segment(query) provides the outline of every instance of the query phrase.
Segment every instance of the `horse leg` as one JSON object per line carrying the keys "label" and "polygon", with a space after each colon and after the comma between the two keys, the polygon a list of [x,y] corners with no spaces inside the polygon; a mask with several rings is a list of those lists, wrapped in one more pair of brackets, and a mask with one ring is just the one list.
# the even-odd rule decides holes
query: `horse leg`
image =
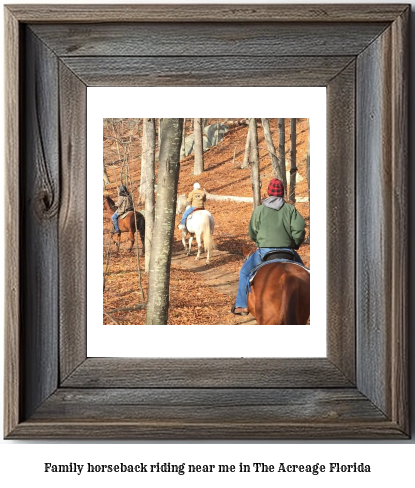
{"label": "horse leg", "polygon": [[184,248],[185,252],[187,252],[186,240],[185,242],[187,232],[184,229],[182,232],[182,241]]}
{"label": "horse leg", "polygon": [[198,251],[197,255],[195,259],[199,261],[201,249],[202,247],[201,238],[201,234],[196,234],[196,238],[198,247]]}
{"label": "horse leg", "polygon": [[193,239],[193,238],[192,234],[189,238],[189,246],[187,254],[189,257],[191,253],[191,247]]}
{"label": "horse leg", "polygon": [[134,234],[131,230],[129,233],[130,244],[131,243],[129,248],[128,251],[128,252],[132,252],[131,251],[134,245]]}
{"label": "horse leg", "polygon": [[120,249],[120,235],[119,235],[116,237],[115,238],[116,234],[114,234],[112,238],[115,246],[116,246],[117,250],[118,253]]}

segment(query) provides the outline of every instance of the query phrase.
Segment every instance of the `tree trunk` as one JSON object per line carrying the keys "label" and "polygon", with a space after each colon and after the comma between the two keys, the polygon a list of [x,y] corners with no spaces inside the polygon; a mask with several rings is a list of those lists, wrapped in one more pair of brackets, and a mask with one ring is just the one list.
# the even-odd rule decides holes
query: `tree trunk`
{"label": "tree trunk", "polygon": [[266,141],[267,147],[271,161],[272,166],[275,177],[282,181],[283,181],[283,169],[280,164],[280,162],[276,153],[275,147],[273,142],[270,127],[269,120],[270,119],[266,118],[261,119],[263,128],[265,141]]}
{"label": "tree trunk", "polygon": [[296,176],[297,172],[296,161],[296,119],[291,117],[291,150],[290,154],[291,158],[290,181],[289,200],[294,204],[296,200],[295,194],[296,186]]}
{"label": "tree trunk", "polygon": [[159,166],[157,196],[153,234],[152,249],[150,264],[148,289],[149,293],[147,306],[146,325],[166,325],[168,319],[170,271],[177,191],[177,187],[180,165],[180,149],[183,123],[183,119],[171,119],[167,118],[162,120],[162,135]]}
{"label": "tree trunk", "polygon": [[249,125],[248,129],[245,147],[245,150],[243,163],[241,167],[241,169],[243,169],[247,168],[249,164],[250,148],[250,141],[251,135],[250,131],[250,127]]}
{"label": "tree trunk", "polygon": [[182,140],[181,149],[181,159],[184,159],[186,156],[186,146],[185,142],[186,134],[186,120],[184,117],[183,122]]}
{"label": "tree trunk", "polygon": [[113,131],[114,137],[116,141],[118,154],[119,158],[120,161],[121,159],[121,157],[119,144],[118,139],[119,139],[119,135],[116,130],[115,125],[114,119],[111,119]]}
{"label": "tree trunk", "polygon": [[194,121],[194,175],[200,175],[204,171],[203,150],[203,140],[202,119],[200,118],[195,118]]}
{"label": "tree trunk", "polygon": [[158,161],[160,158],[160,154],[161,138],[162,127],[161,129],[162,120],[164,119],[160,118],[158,119],[157,128],[158,126],[157,135],[157,157]]}
{"label": "tree trunk", "polygon": [[146,181],[145,194],[145,271],[148,272],[150,265],[150,260],[152,244],[153,229],[154,225],[155,203],[154,187],[155,179],[155,144],[156,140],[155,119],[149,118],[151,119],[146,119],[145,132],[143,135],[146,139],[146,148],[145,177]]}
{"label": "tree trunk", "polygon": [[250,145],[250,159],[249,163],[251,167],[251,174],[253,194],[253,203],[254,209],[261,204],[261,198],[260,187],[261,189],[259,170],[258,138],[257,133],[256,119],[251,117],[250,122],[249,130],[251,134]]}
{"label": "tree trunk", "polygon": [[108,178],[108,173],[107,173],[104,161],[103,162],[103,184],[105,189],[106,185],[110,183],[109,176]]}
{"label": "tree trunk", "polygon": [[253,203],[253,197],[239,197],[235,196],[219,195],[215,195],[207,193],[206,195],[206,199],[208,200],[217,201],[230,201],[246,203]]}
{"label": "tree trunk", "polygon": [[287,192],[286,168],[285,159],[285,118],[279,118],[278,124],[279,130],[279,154],[280,166],[282,169],[282,181],[284,185],[285,191]]}
{"label": "tree trunk", "polygon": [[147,145],[146,134],[146,129],[147,119],[143,119],[142,129],[141,148],[141,167],[140,174],[139,197],[139,203],[143,203],[145,199],[146,187],[146,168],[145,170],[146,164]]}

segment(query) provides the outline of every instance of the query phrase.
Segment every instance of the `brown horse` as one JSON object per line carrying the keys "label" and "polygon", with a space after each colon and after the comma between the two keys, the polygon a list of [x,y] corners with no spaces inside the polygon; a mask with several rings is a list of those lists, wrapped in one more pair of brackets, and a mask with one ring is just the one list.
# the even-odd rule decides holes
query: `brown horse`
{"label": "brown horse", "polygon": [[248,310],[255,318],[258,324],[265,325],[306,325],[310,314],[310,275],[308,271],[296,264],[284,261],[270,263],[261,267],[256,274],[251,285],[251,291],[248,295]]}
{"label": "brown horse", "polygon": [[[144,217],[141,213],[137,211],[136,213],[136,217],[134,216],[134,212],[130,212],[126,217],[122,219],[118,219],[118,223],[121,233],[127,232],[130,240],[130,246],[128,250],[129,252],[132,250],[134,243],[134,235],[136,231],[136,219],[142,245],[142,255],[145,251],[145,221]],[[111,219],[116,210],[115,202],[108,196],[104,196],[103,206]],[[120,234],[118,237],[118,241],[113,241],[119,250],[120,244]],[[115,234],[113,236],[113,240],[114,238]]]}

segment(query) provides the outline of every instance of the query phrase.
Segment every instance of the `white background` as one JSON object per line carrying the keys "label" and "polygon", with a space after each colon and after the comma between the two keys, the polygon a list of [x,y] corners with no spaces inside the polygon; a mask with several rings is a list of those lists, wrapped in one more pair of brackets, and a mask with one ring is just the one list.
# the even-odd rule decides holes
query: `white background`
{"label": "white background", "polygon": [[[102,277],[102,256],[95,250],[102,247],[102,220],[88,219],[87,243],[88,309],[87,325],[88,343],[87,352],[89,357],[326,357],[326,236],[326,178],[315,181],[312,174],[325,174],[326,148],[326,89],[322,87],[293,88],[217,87],[131,87],[127,88],[113,87],[92,88],[87,89],[87,129],[88,133],[87,198],[88,215],[100,214],[102,203],[101,165],[102,159],[102,118],[107,117],[160,117],[165,116],[191,117],[195,114],[205,117],[225,117],[228,113],[233,117],[270,116],[309,118],[311,129],[310,151],[311,157],[311,217],[313,221],[313,240],[311,255],[314,271],[311,275],[311,316],[310,325],[284,326],[244,325],[174,326],[102,325],[102,287],[97,284],[97,277]],[[183,108],[182,99],[198,100],[190,107]],[[313,173],[313,167],[319,167],[319,173]],[[242,115],[240,103],[244,99]],[[156,108],[152,100],[158,100]]]}
{"label": "white background", "polygon": [[[285,486],[289,483],[332,487],[367,486],[371,484],[412,486],[415,480],[413,465],[415,454],[414,441],[402,442],[353,442],[311,443],[307,442],[207,443],[173,442],[167,443],[133,442],[129,443],[59,442],[36,442],[0,441],[0,481],[5,486],[12,484],[18,486],[80,486],[90,487],[94,482],[100,486],[113,486],[122,483],[124,487],[157,486],[167,483],[171,486],[209,486],[213,485],[230,486],[233,482],[246,487],[258,482],[263,487]],[[289,463],[324,463],[337,462],[344,463],[363,462],[372,466],[372,474],[323,474],[316,476],[308,474],[289,475],[273,474],[187,474],[183,476],[161,473],[157,475],[107,475],[45,474],[42,467],[45,462],[64,464],[72,462],[83,464],[88,462],[105,464],[116,463],[143,463],[152,464],[158,462],[212,464],[232,464],[262,462],[270,464]],[[414,243],[414,217],[412,212],[410,241]],[[414,67],[414,41],[412,40],[411,62]],[[0,294],[0,303],[3,309],[4,300],[2,288]],[[415,351],[414,338],[412,334],[410,350]],[[411,123],[414,117],[414,106],[411,100]],[[414,187],[414,175],[410,174],[410,187]],[[414,68],[412,67],[412,92],[414,85]],[[365,0],[365,3],[387,3],[376,1]],[[0,243],[0,248],[3,253],[4,239]],[[331,0],[322,3],[344,3]],[[0,361],[1,374],[3,378],[3,365]],[[109,3],[104,0],[92,3]],[[230,3],[246,3],[241,0]],[[296,3],[311,3],[304,0]],[[2,143],[4,134],[0,130]],[[0,355],[4,345],[0,344]],[[411,404],[415,403],[413,393]],[[415,23],[412,15],[412,28]],[[412,359],[412,372],[415,363]],[[166,0],[162,3],[174,3]],[[412,376],[412,388],[415,383]],[[412,9],[415,4],[412,0]]]}

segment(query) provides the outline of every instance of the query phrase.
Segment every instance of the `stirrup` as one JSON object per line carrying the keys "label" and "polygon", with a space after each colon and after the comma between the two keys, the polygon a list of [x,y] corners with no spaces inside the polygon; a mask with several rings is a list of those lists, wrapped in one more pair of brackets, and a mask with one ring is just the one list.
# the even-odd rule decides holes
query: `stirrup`
{"label": "stirrup", "polygon": [[233,313],[235,315],[239,315],[244,316],[249,315],[249,312],[239,312],[237,313],[235,312],[236,308],[243,308],[241,307],[236,307],[234,304],[231,309],[231,313]]}

